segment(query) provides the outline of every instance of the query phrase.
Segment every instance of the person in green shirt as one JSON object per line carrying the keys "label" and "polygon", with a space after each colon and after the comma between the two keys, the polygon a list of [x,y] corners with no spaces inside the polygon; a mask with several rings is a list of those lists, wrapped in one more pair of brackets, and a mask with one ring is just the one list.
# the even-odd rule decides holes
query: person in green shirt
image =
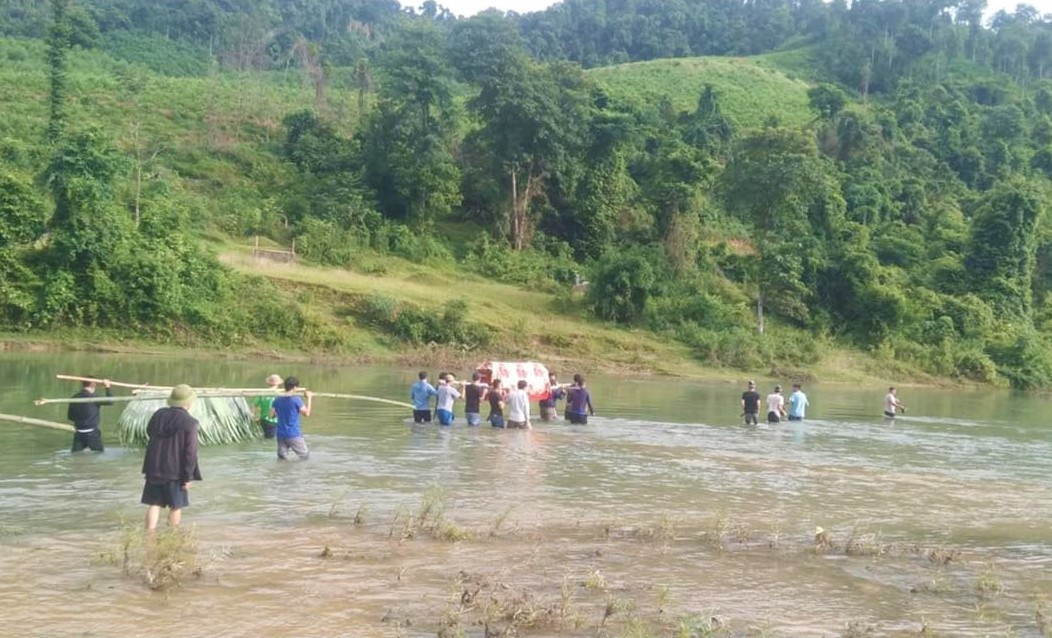
{"label": "person in green shirt", "polygon": [[[277,423],[277,418],[271,415],[272,404],[276,396],[276,395],[260,396],[254,397],[252,402],[253,407],[258,411],[259,420],[265,439],[274,439]],[[281,391],[283,379],[279,375],[273,374],[268,376],[266,381],[272,390]]]}

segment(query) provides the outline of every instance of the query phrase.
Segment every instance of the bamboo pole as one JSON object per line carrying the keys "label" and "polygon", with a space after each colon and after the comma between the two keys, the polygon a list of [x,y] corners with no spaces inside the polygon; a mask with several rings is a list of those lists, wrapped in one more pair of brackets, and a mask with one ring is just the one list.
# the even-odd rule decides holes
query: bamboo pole
{"label": "bamboo pole", "polygon": [[[129,402],[153,400],[157,400],[164,397],[150,396],[138,395],[105,397],[38,399],[33,402],[38,406],[53,404],[106,403],[115,402]],[[211,391],[197,392],[196,397],[200,399],[234,397],[279,396],[288,394],[283,390],[254,390],[252,391]],[[376,402],[412,409],[412,405],[408,403],[375,397],[360,395],[329,393],[313,393],[313,397]]]}
{"label": "bamboo pole", "polygon": [[[55,379],[85,382],[103,383],[106,380],[94,378],[69,375],[57,374]],[[117,387],[139,389],[143,389],[153,387],[148,384],[133,384],[110,381],[111,386]]]}
{"label": "bamboo pole", "polygon": [[0,421],[25,424],[52,429],[65,431],[75,433],[76,429],[71,425],[14,415],[0,414]]}

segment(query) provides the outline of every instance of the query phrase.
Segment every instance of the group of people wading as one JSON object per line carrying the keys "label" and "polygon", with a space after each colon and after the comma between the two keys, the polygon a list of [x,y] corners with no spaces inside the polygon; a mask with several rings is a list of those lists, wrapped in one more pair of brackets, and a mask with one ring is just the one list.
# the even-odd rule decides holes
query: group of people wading
{"label": "group of people wading", "polygon": [[[451,426],[455,421],[454,408],[456,400],[463,398],[465,422],[470,426],[479,426],[482,421],[481,406],[488,402],[489,407],[488,422],[494,428],[532,429],[528,382],[520,379],[514,387],[504,388],[501,379],[493,379],[490,384],[481,383],[481,374],[474,372],[470,382],[458,381],[453,373],[444,372],[439,375],[436,387],[430,384],[427,371],[421,371],[410,390],[414,423],[431,423],[433,416],[442,426]],[[570,424],[587,425],[589,416],[595,415],[584,377],[579,374],[574,374],[572,385],[558,384],[556,373],[549,373],[549,393],[538,402],[541,421],[552,422],[558,418],[557,403],[565,399],[565,418]],[[431,398],[435,397],[435,406],[432,413]]]}
{"label": "group of people wading", "polygon": [[[788,400],[783,396],[781,385],[775,385],[772,393],[766,397],[768,423],[778,423],[785,419],[789,421],[802,421],[805,417],[809,401],[800,384],[794,383]],[[746,425],[757,425],[762,397],[756,389],[755,381],[749,381],[746,390],[741,396],[741,407]],[[895,419],[897,411],[906,412],[905,406],[898,400],[896,387],[891,386],[884,398],[884,416],[889,419]]]}

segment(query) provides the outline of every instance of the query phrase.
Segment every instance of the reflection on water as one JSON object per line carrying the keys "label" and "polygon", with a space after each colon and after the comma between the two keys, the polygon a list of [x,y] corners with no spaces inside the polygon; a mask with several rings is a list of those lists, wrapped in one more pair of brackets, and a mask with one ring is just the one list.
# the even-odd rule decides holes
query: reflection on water
{"label": "reflection on water", "polygon": [[[1045,400],[1006,392],[902,390],[911,414],[889,422],[880,416],[883,388],[810,387],[810,421],[748,428],[738,424],[740,387],[659,379],[635,380],[589,379],[599,416],[591,426],[540,425],[532,432],[403,425],[404,414],[388,406],[320,400],[303,426],[313,453],[310,462],[278,464],[270,442],[202,450],[203,482],[195,486],[185,520],[196,527],[203,575],[166,598],[95,559],[118,544],[122,518],[138,525],[141,451],[108,447],[105,455],[71,455],[63,433],[6,424],[0,463],[1,598],[11,635],[433,635],[454,616],[469,635],[483,635],[484,616],[530,599],[536,620],[519,631],[535,635],[595,634],[600,623],[611,636],[647,628],[654,635],[672,633],[680,623],[718,616],[731,635],[844,635],[900,635],[927,627],[943,636],[1041,635],[1036,612],[1052,595],[1049,484],[1052,473],[1052,440],[1044,424]],[[254,385],[270,372],[293,373],[316,390],[351,392],[404,400],[416,370],[303,366],[281,371],[268,364],[73,355],[6,355],[0,358],[0,411],[62,421],[64,407],[33,408],[31,398],[72,394],[76,388],[52,380],[55,373],[77,373],[167,384]],[[423,502],[439,498],[447,530],[407,534]],[[118,408],[104,408],[104,437],[112,446]],[[815,527],[829,531],[830,547],[815,548]],[[1002,592],[977,592],[982,578],[1001,584]],[[455,543],[436,538],[452,530],[473,536]],[[581,622],[566,622],[571,607]]]}

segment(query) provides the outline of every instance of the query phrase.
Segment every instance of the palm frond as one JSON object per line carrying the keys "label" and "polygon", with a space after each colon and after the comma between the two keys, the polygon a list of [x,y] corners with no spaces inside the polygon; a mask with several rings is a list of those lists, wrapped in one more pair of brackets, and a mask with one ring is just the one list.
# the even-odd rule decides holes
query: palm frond
{"label": "palm frond", "polygon": [[[190,412],[199,422],[198,438],[201,446],[221,445],[242,442],[261,438],[261,431],[244,397],[200,397],[191,405]],[[167,405],[168,392],[163,392],[149,399],[130,402],[121,414],[118,423],[118,434],[121,444],[127,447],[144,447],[148,441],[147,426],[154,412]]]}

